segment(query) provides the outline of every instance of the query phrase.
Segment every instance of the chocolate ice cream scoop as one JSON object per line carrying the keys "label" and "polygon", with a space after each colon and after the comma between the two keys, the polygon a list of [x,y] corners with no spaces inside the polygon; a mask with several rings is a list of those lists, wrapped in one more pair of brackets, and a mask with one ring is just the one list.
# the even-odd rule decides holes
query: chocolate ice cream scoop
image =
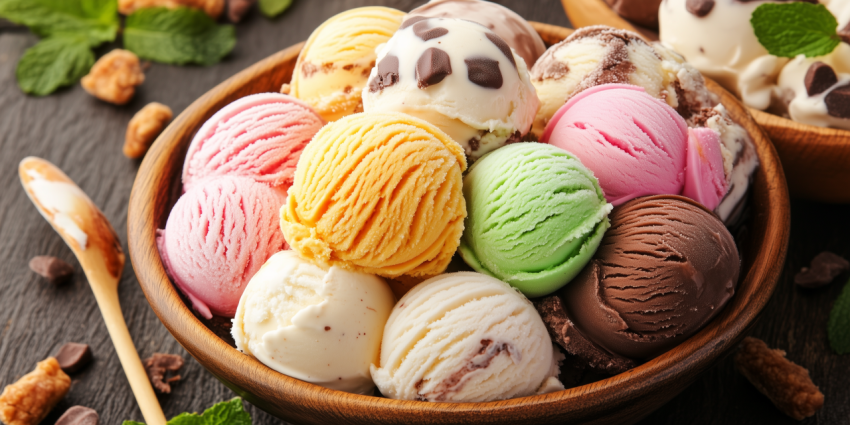
{"label": "chocolate ice cream scoop", "polygon": [[[563,306],[558,308],[541,309],[541,313],[555,339],[571,354],[587,357],[592,367],[596,356],[641,360],[648,360],[666,351],[697,332],[721,310],[733,295],[738,281],[740,261],[735,242],[723,224],[715,215],[689,199],[676,196],[653,196],[635,199],[615,209],[610,216],[611,225],[592,261],[579,276],[557,293]],[[588,350],[587,346],[570,349],[583,337],[592,343],[594,350]],[[610,373],[622,370],[607,368]],[[560,333],[568,333],[570,337],[561,337]]]}

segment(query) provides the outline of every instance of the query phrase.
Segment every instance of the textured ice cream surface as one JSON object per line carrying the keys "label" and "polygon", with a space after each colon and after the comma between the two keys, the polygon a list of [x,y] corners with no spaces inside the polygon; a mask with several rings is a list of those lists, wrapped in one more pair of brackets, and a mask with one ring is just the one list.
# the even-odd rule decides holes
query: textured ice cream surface
{"label": "textured ice cream surface", "polygon": [[285,199],[285,192],[243,177],[222,176],[205,179],[181,196],[170,213],[164,230],[157,230],[157,243],[166,271],[180,290],[188,296],[197,312],[208,319],[215,315],[233,317],[243,291],[251,278],[271,255],[288,247],[277,227],[277,214]]}
{"label": "textured ice cream surface", "polygon": [[395,399],[440,402],[487,402],[531,395],[564,388],[558,380],[558,361],[563,357],[553,345],[539,314],[525,297],[506,283],[479,273],[461,272],[437,276],[417,285],[396,304],[384,330],[380,364],[372,367],[372,377],[383,395]]}
{"label": "textured ice cream surface", "polygon": [[[738,96],[748,106],[763,110],[769,106],[777,75],[788,60],[770,55],[758,41],[750,22],[753,11],[765,1],[714,0],[701,2],[689,0],[665,0],[659,8],[659,21],[660,39],[684,56],[691,65]],[[706,6],[698,8],[688,6],[692,3]]]}
{"label": "textured ice cream surface", "polygon": [[405,14],[399,10],[383,7],[362,7],[346,11],[332,17],[316,28],[308,39],[298,58],[291,83],[291,94],[309,104],[327,121],[333,121],[350,114],[362,111],[361,91],[366,84],[371,70],[375,65],[376,57],[375,49],[380,45],[387,42],[398,29]]}
{"label": "textured ice cream surface", "polygon": [[684,186],[688,130],[687,124],[677,112],[665,103],[647,94],[641,87],[611,84],[598,86],[584,91],[575,96],[554,115],[540,141],[557,146],[575,155],[598,179],[607,199],[615,206],[637,197],[656,194],[680,194]]}
{"label": "textured ice cream surface", "polygon": [[281,227],[288,243],[305,258],[324,267],[335,266],[391,278],[403,275],[432,276],[443,272],[457,248],[463,229],[466,207],[462,192],[462,173],[467,167],[462,148],[438,128],[424,121],[402,113],[359,113],[344,118],[324,126],[302,153],[285,207],[281,209]]}
{"label": "textured ice cream surface", "polygon": [[336,390],[371,395],[374,385],[370,373],[370,365],[378,363],[383,329],[396,300],[385,281],[377,276],[347,271],[338,267],[322,268],[307,261],[293,251],[283,251],[272,256],[250,281],[241,298],[233,323],[232,334],[239,350],[256,358],[274,370],[295,378]]}
{"label": "textured ice cream surface", "polygon": [[473,160],[508,143],[519,141],[530,129],[539,101],[529,78],[525,62],[497,35],[481,24],[460,19],[412,17],[405,22],[400,29],[378,52],[378,64],[372,70],[368,86],[363,89],[363,103],[365,112],[403,112],[425,120],[440,128],[464,148],[467,155]]}
{"label": "textured ice cream surface", "polygon": [[721,143],[719,139],[719,133],[708,128],[688,129],[688,143],[686,167],[686,177],[682,195],[697,201],[710,210],[716,209],[730,188],[724,172],[723,156],[721,152]]}
{"label": "textured ice cream surface", "polygon": [[325,123],[309,106],[293,97],[276,93],[263,93],[244,97],[225,106],[205,123],[195,136],[187,152],[182,178],[184,193],[192,188],[199,181],[207,177],[227,175],[248,177],[258,182],[286,190],[292,183],[296,165],[302,150]]}
{"label": "textured ice cream surface", "polygon": [[523,58],[527,66],[531,67],[546,49],[544,43],[535,29],[523,18],[508,8],[489,1],[477,0],[433,0],[409,12],[406,19],[418,16],[431,18],[432,17],[465,19],[477,22],[487,27],[506,42],[519,56]]}
{"label": "textured ice cream surface", "polygon": [[[565,314],[584,338],[612,356],[643,361],[655,357],[695,334],[720,312],[735,293],[740,269],[740,260],[734,240],[720,220],[713,214],[688,198],[671,196],[654,196],[636,199],[614,209],[611,215],[611,225],[593,259],[581,274],[556,295],[563,303]],[[572,353],[570,344],[565,344],[565,351]]]}
{"label": "textured ice cream surface", "polygon": [[532,132],[540,138],[546,126],[558,109],[575,95],[587,89],[604,84],[628,84],[643,87],[650,96],[665,101],[686,119],[701,108],[712,106],[716,102],[705,87],[702,76],[676,53],[658,44],[648,44],[636,33],[604,26],[592,26],[578,29],[570,37],[548,49],[531,70],[531,78],[541,102],[541,106],[536,115]]}
{"label": "textured ice cream surface", "polygon": [[611,209],[595,177],[576,157],[557,147],[538,143],[519,143],[506,147],[487,155],[474,164],[464,179],[463,189],[469,213],[460,247],[460,254],[467,263],[476,270],[507,282],[530,297],[546,295],[565,285],[578,274],[594,253],[608,225],[607,215]]}

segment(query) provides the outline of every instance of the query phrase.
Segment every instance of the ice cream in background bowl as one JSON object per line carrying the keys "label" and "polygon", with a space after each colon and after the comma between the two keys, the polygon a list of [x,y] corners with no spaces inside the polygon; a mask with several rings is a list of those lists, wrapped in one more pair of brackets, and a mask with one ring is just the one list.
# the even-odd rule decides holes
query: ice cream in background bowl
{"label": "ice cream in background bowl", "polygon": [[287,242],[306,259],[324,267],[334,266],[391,278],[402,276],[432,276],[443,272],[457,249],[466,215],[466,205],[462,192],[462,173],[466,168],[466,161],[462,148],[438,128],[420,119],[401,113],[373,113],[366,112],[348,116],[325,126],[302,153],[286,205],[281,209],[280,225]]}
{"label": "ice cream in background bowl", "polygon": [[508,282],[529,297],[546,295],[562,287],[578,274],[594,253],[608,226],[607,216],[611,208],[593,174],[576,157],[557,147],[538,143],[518,143],[502,148],[487,155],[474,164],[464,179],[463,191],[467,201],[468,215],[459,251],[464,260],[475,270]]}
{"label": "ice cream in background bowl", "polygon": [[406,20],[399,30],[378,52],[378,61],[369,78],[369,84],[363,91],[363,103],[365,112],[402,112],[424,119],[442,130],[463,147],[468,157],[472,160],[512,142],[518,142],[529,131],[539,103],[535,90],[530,81],[526,64],[497,34],[481,24],[461,19],[414,16]]}
{"label": "ice cream in background bowl", "polygon": [[406,21],[415,17],[440,18],[455,18],[469,20],[480,23],[488,28],[505,41],[524,60],[529,69],[544,52],[546,48],[540,36],[528,22],[516,13],[505,7],[493,2],[482,0],[431,0],[426,4],[410,11],[405,19]]}
{"label": "ice cream in background bowl", "polygon": [[277,93],[263,93],[244,97],[224,107],[208,120],[194,137],[187,153],[183,171],[183,192],[189,191],[199,181],[211,176],[233,175],[246,177],[267,185],[285,190],[291,185],[298,159],[305,146],[325,123],[311,107],[293,97]]}
{"label": "ice cream in background bowl", "polygon": [[563,357],[553,346],[542,320],[530,301],[500,280],[479,273],[462,272],[440,275],[419,284],[399,300],[387,322],[382,341],[380,364],[372,366],[372,375],[382,394],[393,399],[456,403],[493,401],[561,390],[563,386],[557,379],[559,362]]}
{"label": "ice cream in background bowl", "polygon": [[190,299],[195,310],[202,316],[208,319],[215,315],[233,318],[241,295],[249,281],[271,255],[288,247],[277,225],[278,212],[285,199],[285,192],[244,177],[222,176],[208,179],[182,195],[170,213],[164,229],[157,231],[157,245],[165,268],[177,287]]}
{"label": "ice cream in background bowl", "polygon": [[[250,399],[252,403],[287,421],[301,423],[410,423],[474,421],[478,418],[498,416],[499,420],[508,423],[577,420],[581,418],[609,418],[616,423],[634,419],[653,409],[679,392],[723,352],[733,347],[739,334],[763,305],[776,280],[769,272],[784,255],[784,243],[764,231],[779,228],[775,212],[782,211],[780,186],[769,182],[778,167],[764,140],[755,134],[764,166],[753,186],[756,212],[764,219],[752,222],[754,243],[746,245],[751,259],[746,265],[747,280],[743,281],[731,304],[721,312],[722,320],[709,321],[708,328],[670,350],[665,357],[680,367],[681,372],[655,360],[627,372],[582,389],[535,395],[558,388],[550,377],[535,383],[541,365],[525,368],[523,373],[513,373],[511,380],[534,391],[507,395],[508,384],[485,396],[503,401],[476,403],[473,407],[438,401],[427,402],[365,396],[326,389],[272,370],[256,358],[237,351],[229,341],[231,328],[225,334],[205,321],[199,322],[180,300],[175,290],[162,274],[160,261],[143,264],[145,256],[143,223],[164,223],[170,205],[160,203],[164,195],[179,189],[179,163],[191,137],[202,125],[199,121],[178,119],[153,148],[142,166],[134,193],[130,221],[131,249],[139,279],[155,311],[178,340],[217,377]],[[218,105],[226,104],[247,93],[277,90],[294,66],[297,49],[290,49],[238,76],[209,94],[210,104],[197,103],[187,110],[187,116],[212,116]],[[459,347],[483,355],[474,362],[459,362],[477,371],[482,359],[492,359],[487,369],[497,365],[508,365],[508,370],[516,370],[525,359],[515,364],[509,348],[493,341],[471,340]],[[430,396],[467,397],[470,385],[450,394],[438,390],[455,385],[434,374],[432,391],[423,391]],[[521,294],[504,283],[499,284],[510,291],[508,306],[529,305]],[[321,270],[350,271],[343,260],[327,267],[304,257],[299,257]],[[500,307],[485,302],[486,314],[474,324],[486,323],[487,317],[504,316]],[[402,388],[416,385],[419,381],[410,382],[401,374],[389,379],[389,384]],[[388,134],[384,127],[372,122],[363,134]],[[433,321],[434,330],[448,331],[450,323]],[[548,339],[551,356],[556,360],[558,347]],[[457,313],[482,314],[479,310],[456,308]],[[333,158],[337,150],[329,148],[320,159]],[[636,399],[635,394],[653,393],[652,400]],[[739,107],[732,103],[730,113],[741,118]],[[460,164],[464,151],[458,146],[455,164]],[[337,137],[335,145],[349,143],[351,138]],[[517,345],[526,348],[529,337],[517,339]],[[402,222],[406,215],[386,215]],[[383,163],[373,162],[374,168],[388,169]],[[437,347],[425,345],[419,349],[433,348],[432,353],[440,353]],[[299,301],[287,310],[296,311],[303,302]],[[448,292],[460,300],[467,294]],[[447,366],[457,358],[444,357]],[[527,307],[522,307],[522,317],[528,317]],[[589,388],[596,391],[592,396],[584,391]],[[338,201],[326,196],[331,206]],[[428,382],[421,382],[420,389],[429,386]],[[476,282],[471,287],[487,287]],[[293,188],[298,186],[297,171]],[[377,223],[381,215],[372,215]],[[454,193],[446,189],[439,194]],[[157,186],[151,192],[146,186]],[[493,151],[498,153],[509,146]]]}
{"label": "ice cream in background bowl", "polygon": [[363,111],[361,92],[365,85],[376,60],[376,48],[389,40],[399,27],[405,14],[398,10],[385,7],[360,7],[343,12],[330,18],[312,32],[300,54],[290,84],[290,94],[312,106],[326,121],[333,121],[350,114]]}
{"label": "ice cream in background bowl", "polygon": [[324,269],[303,259],[294,251],[283,251],[272,256],[252,278],[241,297],[231,330],[237,349],[256,358],[274,370],[299,379],[336,390],[371,395],[375,386],[368,368],[379,361],[380,345],[385,324],[395,303],[395,299],[387,283],[377,276],[349,271],[334,266]]}

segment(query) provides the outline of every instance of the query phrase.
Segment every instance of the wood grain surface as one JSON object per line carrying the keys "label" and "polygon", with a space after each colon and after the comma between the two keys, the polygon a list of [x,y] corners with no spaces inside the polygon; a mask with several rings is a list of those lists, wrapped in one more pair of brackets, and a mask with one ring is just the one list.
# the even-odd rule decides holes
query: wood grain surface
{"label": "wood grain surface", "polygon": [[[66,341],[90,343],[97,360],[73,378],[71,393],[43,423],[51,424],[71,405],[81,404],[99,410],[103,424],[118,424],[125,419],[142,420],[81,270],[67,287],[55,288],[28,270],[27,263],[34,255],[55,255],[75,264],[69,249],[30,205],[16,178],[17,163],[27,155],[37,155],[54,162],[82,187],[111,220],[126,248],[127,202],[139,162],[126,159],[120,152],[126,125],[133,113],[149,102],[158,100],[178,112],[221,81],[259,60],[303,39],[322,21],[344,9],[378,3],[408,11],[423,1],[296,0],[292,9],[276,20],[267,20],[254,11],[237,29],[239,39],[236,49],[223,63],[209,68],[154,65],[147,71],[147,80],[131,103],[119,108],[93,99],[76,86],[45,98],[25,97],[15,85],[14,68],[22,53],[38,40],[24,29],[0,22],[0,205],[0,386],[8,384],[32,369],[37,361],[54,353]],[[826,324],[829,310],[848,275],[840,276],[835,284],[815,291],[800,291],[792,285],[793,274],[824,248],[850,258],[850,207],[798,202],[792,204],[792,231],[788,259],[775,294],[752,334],[766,340],[769,345],[787,350],[789,358],[810,369],[812,377],[826,395],[826,405],[816,416],[801,423],[843,424],[850,418],[850,356],[837,356],[827,349]],[[798,423],[782,415],[735,371],[729,358],[707,373],[681,395],[642,422],[646,424]],[[130,331],[143,359],[154,352],[178,353],[187,357],[182,380],[171,395],[159,396],[168,417],[187,411],[199,411],[234,395],[186,354],[158,320],[144,298],[131,267],[127,263],[118,291]],[[561,6],[557,0],[500,1],[528,19],[559,25],[568,25]],[[247,404],[256,424],[277,424],[281,421]]]}

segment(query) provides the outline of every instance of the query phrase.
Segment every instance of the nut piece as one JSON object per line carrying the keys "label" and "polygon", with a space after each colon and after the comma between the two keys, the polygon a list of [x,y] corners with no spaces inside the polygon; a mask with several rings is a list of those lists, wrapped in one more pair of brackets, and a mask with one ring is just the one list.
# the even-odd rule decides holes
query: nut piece
{"label": "nut piece", "polygon": [[36,256],[31,259],[29,263],[30,269],[48,280],[51,284],[58,285],[66,283],[74,273],[74,268],[68,263],[56,257],[48,256]]}
{"label": "nut piece", "polygon": [[155,102],[151,102],[134,115],[130,121],[126,132],[125,143],[123,149],[124,155],[130,158],[141,158],[147,151],[151,144],[155,139],[163,130],[172,118],[172,112],[170,108],[162,104]]}
{"label": "nut piece", "polygon": [[810,268],[803,267],[800,272],[795,275],[794,282],[798,285],[805,288],[815,288],[827,285],[833,281],[836,277],[850,269],[850,262],[842,257],[828,251],[824,251],[816,256],[812,261]]}
{"label": "nut piece", "polygon": [[171,393],[171,388],[170,383],[181,380],[179,374],[164,380],[166,372],[177,372],[184,365],[184,361],[181,356],[170,354],[154,353],[152,357],[144,360],[143,365],[151,382],[155,389],[162,393]]}
{"label": "nut piece", "polygon": [[95,410],[81,406],[73,406],[66,411],[57,421],[54,425],[99,425],[99,415]]}
{"label": "nut piece", "polygon": [[44,419],[53,408],[67,393],[70,387],[71,380],[61,369],[56,359],[52,357],[38,363],[35,370],[24,376],[16,382],[6,387],[0,397],[0,421],[8,425],[35,425]]}
{"label": "nut piece", "polygon": [[217,19],[223,12],[225,4],[225,0],[118,0],[118,9],[120,14],[129,15],[138,9],[156,7],[162,7],[175,8],[183,6],[202,10],[213,19]]}
{"label": "nut piece", "polygon": [[257,0],[227,0],[228,12],[228,19],[232,22],[239,22],[245,16],[249,9]]}
{"label": "nut piece", "polygon": [[800,420],[813,415],[823,406],[824,396],[811,380],[808,370],[792,362],[785,358],[785,351],[769,349],[763,341],[748,336],[742,343],[734,358],[736,367],[761,393],[768,397],[779,410],[796,420]]}
{"label": "nut piece", "polygon": [[135,92],[135,87],[143,83],[145,79],[138,57],[132,52],[121,49],[115,49],[102,57],[96,62],[89,73],[81,81],[83,88],[92,95],[104,101],[120,105],[127,103],[133,96]]}
{"label": "nut piece", "polygon": [[70,342],[63,345],[55,356],[62,370],[66,373],[74,373],[80,370],[91,362],[93,357],[90,348],[87,344],[83,344]]}
{"label": "nut piece", "polygon": [[283,94],[289,95],[291,91],[291,85],[287,83],[285,83],[281,86],[280,93]]}

